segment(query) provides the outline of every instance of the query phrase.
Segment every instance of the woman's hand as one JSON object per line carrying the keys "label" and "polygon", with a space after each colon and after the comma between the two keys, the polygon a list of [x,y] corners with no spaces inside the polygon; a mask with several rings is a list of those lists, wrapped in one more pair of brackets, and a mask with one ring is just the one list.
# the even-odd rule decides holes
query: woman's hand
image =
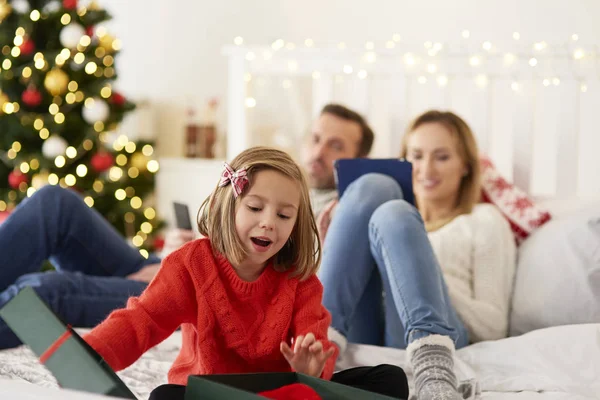
{"label": "woman's hand", "polygon": [[324,351],[322,342],[316,340],[313,333],[309,333],[305,336],[301,335],[295,339],[293,344],[294,351],[285,342],[281,342],[280,349],[282,353],[294,371],[303,374],[315,377],[320,377],[327,361],[334,353],[335,349],[333,345],[329,350]]}
{"label": "woman's hand", "polygon": [[325,239],[335,208],[338,204],[338,200],[333,200],[328,203],[318,217],[316,222],[319,235],[322,244],[324,243]]}
{"label": "woman's hand", "polygon": [[191,230],[173,229],[169,230],[165,236],[165,242],[164,247],[162,251],[162,257],[165,257],[169,254],[178,249],[186,243],[192,240],[194,240],[195,236],[194,232]]}
{"label": "woman's hand", "polygon": [[157,273],[161,265],[160,263],[158,264],[152,264],[145,266],[135,273],[126,276],[127,279],[145,282],[149,283],[154,277]]}

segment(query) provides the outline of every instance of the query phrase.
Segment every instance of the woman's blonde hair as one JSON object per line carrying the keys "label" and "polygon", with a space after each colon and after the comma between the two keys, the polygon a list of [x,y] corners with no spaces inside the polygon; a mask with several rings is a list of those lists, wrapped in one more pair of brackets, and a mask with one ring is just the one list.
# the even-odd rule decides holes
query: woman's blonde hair
{"label": "woman's blonde hair", "polygon": [[466,165],[468,173],[464,176],[460,185],[455,212],[448,218],[442,221],[436,221],[426,226],[428,231],[439,229],[459,215],[470,213],[475,205],[480,201],[481,191],[481,175],[478,149],[475,137],[467,123],[457,115],[451,112],[447,112],[431,110],[424,113],[413,120],[402,139],[400,158],[406,158],[407,152],[407,145],[410,134],[422,125],[429,123],[438,123],[442,125],[456,138],[458,154]]}
{"label": "woman's blonde hair", "polygon": [[[267,170],[274,170],[297,182],[300,190],[300,200],[296,223],[289,239],[281,250],[274,257],[274,267],[279,271],[286,271],[294,268],[294,275],[305,279],[317,272],[321,259],[321,250],[320,241],[310,201],[309,191],[306,178],[301,169],[288,154],[282,151],[266,147],[253,147],[242,152],[229,164],[234,171],[246,168],[249,184],[246,188],[245,193],[253,181],[253,177],[257,172]],[[239,264],[246,258],[247,253],[237,233],[235,223],[236,205],[244,197],[244,192],[235,199],[231,183],[222,187],[217,184],[213,192],[203,203],[198,214],[198,226],[201,234],[210,238],[213,251],[225,256],[232,264]]]}

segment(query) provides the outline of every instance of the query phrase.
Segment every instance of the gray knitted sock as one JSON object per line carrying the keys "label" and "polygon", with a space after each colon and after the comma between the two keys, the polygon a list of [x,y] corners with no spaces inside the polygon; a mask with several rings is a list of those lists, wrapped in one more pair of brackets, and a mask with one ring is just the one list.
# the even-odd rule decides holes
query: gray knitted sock
{"label": "gray knitted sock", "polygon": [[413,369],[415,384],[415,389],[418,400],[460,400],[461,398],[457,390],[457,381],[454,372],[454,344],[449,337],[440,335],[431,335],[424,338],[416,340],[409,345],[407,349],[409,358]]}

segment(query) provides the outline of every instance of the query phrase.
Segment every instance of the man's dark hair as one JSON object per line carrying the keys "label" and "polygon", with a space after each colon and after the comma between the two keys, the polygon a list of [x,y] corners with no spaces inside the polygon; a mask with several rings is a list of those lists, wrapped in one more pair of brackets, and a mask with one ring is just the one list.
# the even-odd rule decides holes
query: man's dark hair
{"label": "man's dark hair", "polygon": [[321,112],[321,115],[327,113],[338,117],[347,121],[356,122],[360,126],[362,135],[361,142],[360,141],[357,157],[366,157],[371,150],[374,138],[374,133],[366,121],[365,118],[358,113],[340,104],[331,103],[324,106]]}

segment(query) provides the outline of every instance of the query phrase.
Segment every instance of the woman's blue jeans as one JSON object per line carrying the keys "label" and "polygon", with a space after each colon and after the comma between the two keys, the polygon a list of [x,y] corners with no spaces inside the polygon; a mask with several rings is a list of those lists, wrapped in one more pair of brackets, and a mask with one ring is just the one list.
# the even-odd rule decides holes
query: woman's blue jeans
{"label": "woman's blue jeans", "polygon": [[433,334],[448,335],[458,348],[468,345],[468,332],[452,306],[441,270],[428,238],[421,216],[416,208],[404,201],[400,187],[392,178],[379,174],[367,174],[358,179],[348,187],[340,201],[326,236],[322,263],[319,276],[324,286],[323,304],[332,313],[332,326],[352,342],[404,348],[412,341]]}

